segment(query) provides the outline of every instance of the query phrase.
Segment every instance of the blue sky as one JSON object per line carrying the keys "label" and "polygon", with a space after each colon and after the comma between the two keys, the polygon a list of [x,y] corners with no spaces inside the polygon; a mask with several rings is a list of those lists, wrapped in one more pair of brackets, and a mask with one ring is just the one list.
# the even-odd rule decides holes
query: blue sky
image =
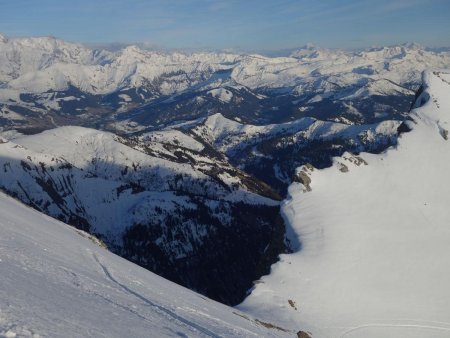
{"label": "blue sky", "polygon": [[354,48],[410,42],[416,42],[429,46],[450,46],[450,0],[220,0],[11,0],[0,0],[0,32],[8,36],[52,36],[71,41],[95,44],[110,43],[131,43],[140,42],[161,48],[230,49],[250,51],[271,50],[294,48],[311,42],[324,47]]}

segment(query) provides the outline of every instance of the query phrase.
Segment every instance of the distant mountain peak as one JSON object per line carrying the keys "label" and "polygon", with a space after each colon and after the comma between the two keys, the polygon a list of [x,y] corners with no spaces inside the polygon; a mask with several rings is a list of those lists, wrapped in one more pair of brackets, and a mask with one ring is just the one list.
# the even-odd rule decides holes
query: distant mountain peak
{"label": "distant mountain peak", "polygon": [[417,50],[422,50],[426,48],[422,45],[418,43],[414,42],[410,42],[402,44],[402,46],[408,49]]}
{"label": "distant mountain peak", "polygon": [[309,42],[305,44],[301,49],[315,50],[319,48],[314,44],[315,43]]}
{"label": "distant mountain peak", "polygon": [[8,42],[8,38],[4,35],[0,33],[0,43],[6,43]]}
{"label": "distant mountain peak", "polygon": [[135,45],[130,45],[126,47],[123,50],[124,53],[142,53],[144,52],[139,46]]}

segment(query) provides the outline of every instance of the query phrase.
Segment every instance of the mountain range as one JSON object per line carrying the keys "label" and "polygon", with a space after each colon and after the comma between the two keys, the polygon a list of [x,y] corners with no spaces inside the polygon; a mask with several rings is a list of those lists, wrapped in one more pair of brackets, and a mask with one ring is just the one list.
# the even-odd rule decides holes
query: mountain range
{"label": "mountain range", "polygon": [[178,122],[192,120],[219,113],[230,119],[257,125],[286,122],[306,117],[349,124],[373,123],[388,119],[403,119],[410,107],[415,92],[420,85],[420,73],[427,68],[444,68],[450,63],[450,53],[446,51],[434,51],[412,44],[370,49],[356,52],[324,49],[309,45],[292,53],[290,57],[266,57],[259,55],[220,53],[167,53],[143,50],[136,46],[130,46],[115,52],[97,50],[51,38],[7,38],[0,38],[0,92],[1,122],[6,128],[34,132],[56,126],[75,125],[110,130],[116,133],[128,133],[156,129]]}
{"label": "mountain range", "polygon": [[[348,306],[338,311],[344,300],[335,291],[347,295],[362,286],[351,278],[367,278],[364,262],[387,261],[397,248],[389,242],[379,245],[385,255],[377,257],[368,232],[381,239],[391,228],[393,241],[397,243],[410,230],[422,237],[419,209],[409,212],[405,195],[412,185],[411,198],[417,201],[421,192],[435,191],[439,180],[445,183],[447,124],[445,115],[448,74],[442,68],[450,68],[450,51],[434,50],[411,44],[354,51],[326,49],[308,45],[285,57],[209,52],[192,53],[147,51],[133,45],[114,52],[94,49],[52,38],[0,38],[0,190],[38,211],[77,228],[70,233],[79,234],[132,262],[120,264],[114,269],[123,278],[128,268],[147,279],[142,292],[148,292],[149,283],[163,284],[163,280],[131,264],[135,264],[222,303],[241,306],[239,316],[257,331],[234,331],[238,335],[290,335],[303,327],[300,337],[360,334],[359,325],[367,336],[374,336],[390,325],[400,328],[401,322],[364,323],[379,314],[380,305],[366,308],[349,296]],[[18,238],[23,241],[25,231],[36,232],[36,247],[50,247],[71,272],[79,258],[63,257],[62,251],[39,236],[34,227],[45,227],[45,218],[32,222],[35,213],[0,195],[4,207],[18,212],[0,222],[9,235],[8,224],[19,224],[21,211],[28,215]],[[104,273],[83,284],[89,290],[106,278],[145,303],[168,302],[167,298],[150,298],[134,291],[133,281],[116,279],[113,268],[95,254],[85,270],[71,273],[77,279],[92,275],[94,269]],[[440,202],[427,195],[424,206],[435,205],[428,217],[435,226],[436,235],[445,238],[441,224],[449,218],[442,205],[445,193]],[[99,291],[104,300],[151,323],[155,318],[120,302]],[[210,336],[214,329],[188,325],[188,335]],[[426,325],[413,320],[406,327],[431,325],[432,314],[448,309],[429,305],[430,318]],[[412,244],[392,264],[405,265],[416,245]],[[389,265],[380,267],[386,274],[387,291],[397,282],[408,283],[403,279],[389,279]],[[8,256],[16,274],[30,266]],[[37,253],[27,249],[11,234],[8,246],[18,246],[30,255]],[[385,290],[374,281],[374,290],[359,289],[358,293],[377,294]],[[325,292],[329,281],[334,279],[346,287]],[[163,292],[186,295],[180,287],[170,286]],[[159,313],[174,313],[171,308],[150,305]],[[226,320],[223,335],[231,335],[232,320]],[[425,278],[418,290],[410,287],[411,293],[422,292],[428,283]],[[71,248],[69,237],[54,239]],[[192,303],[192,312],[197,314],[203,303]],[[397,192],[380,204],[390,188]],[[421,74],[427,68],[436,69],[422,79]],[[395,227],[405,219],[411,228]],[[393,307],[391,316],[404,314]],[[183,326],[185,315],[174,320]],[[362,257],[360,265],[350,257]],[[333,330],[339,324],[348,331]],[[435,286],[436,295],[446,293]],[[358,316],[352,317],[355,309],[361,309]],[[203,323],[204,313],[195,319]],[[63,225],[53,220],[51,227]],[[430,261],[437,251],[429,251]],[[400,296],[398,304],[408,303]],[[423,270],[434,276],[436,271]],[[418,240],[411,235],[411,244]]]}

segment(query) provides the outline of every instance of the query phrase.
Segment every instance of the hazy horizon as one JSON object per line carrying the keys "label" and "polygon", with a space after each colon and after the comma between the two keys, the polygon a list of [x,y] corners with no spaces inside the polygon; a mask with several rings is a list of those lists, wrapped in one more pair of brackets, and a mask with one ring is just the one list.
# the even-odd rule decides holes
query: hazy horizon
{"label": "hazy horizon", "polygon": [[407,41],[396,44],[377,45],[358,47],[328,47],[309,42],[305,44],[289,48],[255,50],[242,48],[241,49],[225,48],[221,49],[204,47],[192,47],[178,48],[174,47],[170,48],[165,46],[151,45],[145,42],[136,41],[127,43],[117,42],[93,43],[78,41],[71,41],[54,35],[14,36],[7,35],[0,31],[0,35],[8,39],[44,38],[52,38],[69,43],[83,46],[90,49],[104,50],[112,52],[118,51],[131,46],[136,46],[145,51],[165,52],[169,53],[174,52],[186,53],[207,52],[246,54],[257,54],[274,57],[279,56],[288,56],[292,53],[299,50],[310,47],[332,50],[355,51],[355,52],[385,47],[404,46],[412,45],[416,44],[425,49],[435,51],[446,51],[450,49],[450,44],[438,46],[429,46],[418,43],[414,41]]}
{"label": "hazy horizon", "polygon": [[64,3],[54,0],[39,1],[23,0],[22,1],[0,3],[0,32],[10,37],[39,36],[55,36],[62,40],[94,46],[123,46],[137,43],[154,49],[185,50],[220,50],[229,49],[238,51],[271,52],[293,49],[312,43],[325,48],[360,49],[375,46],[398,45],[407,42],[415,42],[428,47],[444,47],[450,45],[450,19],[450,2],[446,0],[382,0],[378,1],[330,0],[319,2],[312,0],[280,0],[275,3],[267,0],[250,0],[246,1],[230,0],[136,0],[132,1],[116,0],[103,1],[95,0],[81,0],[76,3]]}

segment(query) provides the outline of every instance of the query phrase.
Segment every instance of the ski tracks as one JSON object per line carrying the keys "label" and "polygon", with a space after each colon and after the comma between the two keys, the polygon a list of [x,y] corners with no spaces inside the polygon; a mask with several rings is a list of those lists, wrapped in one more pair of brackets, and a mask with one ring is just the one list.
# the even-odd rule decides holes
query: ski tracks
{"label": "ski tracks", "polygon": [[[214,338],[219,338],[220,336],[209,330],[180,316],[174,312],[162,306],[157,304],[126,286],[113,277],[113,276],[106,266],[102,264],[98,257],[95,253],[91,253],[94,259],[101,268],[105,276],[112,282],[118,286],[127,293],[137,298],[146,304],[158,310],[174,320],[181,323],[202,334]],[[142,317],[141,315],[138,316]]]}
{"label": "ski tracks", "polygon": [[421,329],[439,331],[450,332],[450,323],[438,322],[422,322],[422,325],[420,321],[411,320],[409,324],[407,323],[400,323],[384,324],[380,323],[368,324],[355,327],[348,330],[343,333],[339,338],[345,338],[350,334],[358,331],[366,329],[389,328],[395,329],[399,328],[410,329]]}

